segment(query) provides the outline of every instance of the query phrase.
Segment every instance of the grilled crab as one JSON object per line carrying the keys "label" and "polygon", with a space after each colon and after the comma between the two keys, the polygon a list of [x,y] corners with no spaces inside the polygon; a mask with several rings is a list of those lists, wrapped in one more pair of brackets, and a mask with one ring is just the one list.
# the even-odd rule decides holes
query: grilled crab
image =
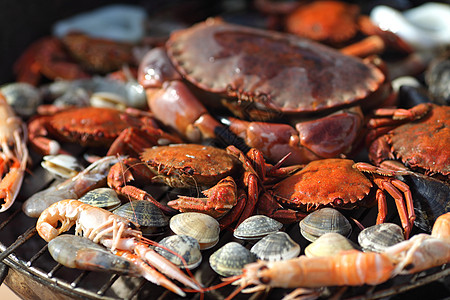
{"label": "grilled crab", "polygon": [[428,104],[420,104],[410,109],[380,109],[375,111],[375,117],[370,120],[368,124],[371,128],[367,140],[369,147],[369,157],[374,164],[379,165],[384,161],[389,160],[398,160],[411,169],[425,173],[427,175],[433,175],[448,182],[450,171],[450,107],[426,103]]}
{"label": "grilled crab", "polygon": [[[415,218],[411,193],[407,185],[394,176],[399,175],[405,175],[407,171],[397,171],[379,168],[366,163],[357,163],[348,159],[324,159],[311,162],[302,169],[276,184],[261,196],[258,205],[258,212],[274,218],[284,223],[291,223],[304,218],[306,213],[325,206],[346,209],[350,209],[360,206],[371,206],[375,199],[378,203],[378,209],[377,224],[384,222],[387,212],[385,192],[392,196],[395,201],[406,238],[410,234]],[[295,209],[285,209],[284,206]],[[367,172],[369,177],[362,173]]]}
{"label": "grilled crab", "polygon": [[369,16],[360,14],[360,7],[355,4],[348,3],[341,1],[324,1],[322,0],[300,5],[285,17],[285,27],[286,31],[304,37],[338,48],[345,54],[353,55],[363,57],[374,54],[381,54],[388,48],[392,49],[404,54],[408,54],[413,52],[412,47],[391,31],[386,31],[372,23]]}
{"label": "grilled crab", "polygon": [[[290,152],[287,163],[304,163],[316,159],[349,153],[358,136],[363,116],[357,105],[376,106],[389,95],[390,88],[383,73],[376,67],[357,58],[344,55],[331,48],[292,35],[229,24],[217,19],[210,19],[186,29],[173,33],[166,44],[166,49],[157,48],[149,52],[139,65],[138,80],[145,88],[150,109],[162,122],[176,130],[189,140],[197,142],[203,138],[215,137],[224,127],[208,112],[222,102],[238,116],[244,116],[258,122],[246,123],[236,119],[229,119],[229,129],[245,140],[248,146],[260,149],[269,160],[276,162]],[[195,95],[200,93],[201,103]],[[280,123],[266,122],[270,119]],[[207,103],[208,110],[203,104]]]}
{"label": "grilled crab", "polygon": [[[226,150],[210,146],[195,144],[175,144],[167,146],[160,146],[144,149],[139,159],[135,158],[129,158],[122,161],[113,166],[108,176],[108,185],[123,195],[129,196],[135,199],[150,201],[167,213],[174,214],[174,209],[184,212],[191,211],[202,212],[217,218],[224,217],[220,220],[221,226],[226,226],[238,219],[241,214],[240,222],[252,214],[257,201],[262,181],[272,177],[280,177],[291,172],[295,167],[281,168],[266,164],[260,153],[254,149],[247,156],[231,145]],[[149,193],[139,187],[149,183],[162,183],[175,188],[201,188],[205,197],[201,198],[195,197],[181,196],[177,199],[168,202],[168,207],[155,200]],[[247,187],[247,193],[240,193],[239,189]]]}
{"label": "grilled crab", "polygon": [[180,143],[181,139],[178,137],[165,132],[160,128],[154,118],[149,113],[134,109],[129,109],[123,112],[116,109],[96,107],[85,107],[81,108],[72,108],[57,112],[50,115],[39,115],[30,120],[28,124],[28,137],[31,144],[38,152],[44,155],[63,153],[68,153],[62,149],[59,142],[69,142],[91,147],[102,146],[111,146],[107,155],[111,155],[125,151],[126,141],[131,133],[137,131],[141,134],[141,139],[146,139],[153,142],[153,145],[173,143]]}

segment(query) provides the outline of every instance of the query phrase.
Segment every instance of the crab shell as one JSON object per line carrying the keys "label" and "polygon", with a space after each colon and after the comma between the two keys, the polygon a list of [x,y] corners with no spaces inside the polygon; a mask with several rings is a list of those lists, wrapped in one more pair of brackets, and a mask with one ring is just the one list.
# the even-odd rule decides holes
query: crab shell
{"label": "crab shell", "polygon": [[404,164],[413,169],[418,169],[423,171],[428,175],[439,173],[447,177],[450,173],[450,107],[444,106],[433,105],[427,116],[421,119],[401,125],[390,131],[386,135],[382,136],[372,143],[369,150],[369,158],[377,165],[386,159],[394,159],[401,160]]}
{"label": "crab shell", "polygon": [[277,201],[307,211],[311,211],[323,206],[330,206],[344,208],[352,208],[358,205],[357,203],[365,198],[369,193],[373,185],[371,181],[362,173],[353,167],[354,161],[347,159],[325,159],[311,162],[304,168],[296,173],[273,186],[273,195]]}
{"label": "crab shell", "polygon": [[207,91],[235,98],[240,101],[254,101],[263,109],[278,112],[294,114],[315,112],[345,106],[366,98],[378,90],[385,77],[381,71],[372,65],[366,64],[358,58],[344,55],[329,47],[293,35],[272,31],[263,30],[226,23],[217,18],[208,20],[183,30],[173,33],[166,44],[168,56],[183,77],[196,86]]}
{"label": "crab shell", "polygon": [[230,155],[224,150],[210,146],[195,144],[172,144],[174,145],[162,146],[145,149],[141,156],[141,160],[145,162],[154,173],[158,175],[151,181],[164,183],[172,187],[183,188],[198,186],[211,186],[227,176],[232,175],[238,170],[239,164],[238,160],[234,157]]}
{"label": "crab shell", "polygon": [[45,125],[46,129],[56,136],[64,140],[72,142],[78,142],[83,146],[97,146],[110,145],[124,129],[130,127],[141,128],[147,125],[157,128],[157,125],[150,117],[144,121],[129,114],[111,108],[89,107],[84,107],[80,108],[73,108],[59,112],[53,115],[36,117],[28,124],[30,140],[32,140],[43,131],[40,124]]}
{"label": "crab shell", "polygon": [[356,35],[358,28],[357,21],[360,11],[359,6],[339,1],[315,1],[309,4],[300,6],[289,15],[286,19],[286,25],[287,31],[292,33],[312,39],[317,41],[335,43],[343,42],[350,39]]}

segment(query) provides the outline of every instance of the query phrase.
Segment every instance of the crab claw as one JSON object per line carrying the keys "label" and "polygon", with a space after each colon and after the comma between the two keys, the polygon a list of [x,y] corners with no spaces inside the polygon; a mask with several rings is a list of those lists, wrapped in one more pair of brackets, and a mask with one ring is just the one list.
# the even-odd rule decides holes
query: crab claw
{"label": "crab claw", "polygon": [[200,198],[181,196],[176,200],[169,201],[167,205],[182,212],[200,212],[205,213],[215,218],[219,218],[227,213],[236,205],[238,197],[237,196],[237,187],[232,177],[228,176],[217,183],[216,185],[209,189],[202,192],[207,198]]}
{"label": "crab claw", "polygon": [[285,161],[286,164],[303,164],[318,159],[335,157],[341,154],[348,154],[358,139],[358,134],[361,127],[363,118],[361,110],[357,107],[352,108],[345,109],[315,120],[295,123],[295,128],[287,124],[282,124],[262,122],[249,122],[233,118],[223,118],[221,122],[229,125],[229,130],[243,139],[249,147],[260,149],[269,160],[278,161],[290,152],[290,156]]}

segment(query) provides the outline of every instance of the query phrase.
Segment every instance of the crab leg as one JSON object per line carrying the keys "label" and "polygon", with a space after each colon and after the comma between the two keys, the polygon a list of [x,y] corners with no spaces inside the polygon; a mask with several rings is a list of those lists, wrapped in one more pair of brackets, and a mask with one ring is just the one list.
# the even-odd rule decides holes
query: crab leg
{"label": "crab leg", "polygon": [[228,176],[211,188],[202,192],[207,198],[198,198],[179,195],[179,198],[168,202],[167,205],[182,212],[197,211],[203,212],[215,218],[219,218],[231,210],[231,208],[235,206],[237,202],[237,187],[232,177]]}
{"label": "crab leg", "polygon": [[[398,170],[390,170],[377,167],[364,163],[357,163],[353,166],[360,171],[372,173],[374,177],[374,181],[380,190],[388,192],[392,196],[395,201],[405,233],[405,238],[408,238],[414,224],[415,216],[412,196],[408,185],[395,178],[388,178],[397,175],[403,175],[409,172],[408,171]],[[386,215],[386,199],[382,192],[377,191],[377,199],[379,207],[379,212],[377,218],[377,224],[384,222]]]}

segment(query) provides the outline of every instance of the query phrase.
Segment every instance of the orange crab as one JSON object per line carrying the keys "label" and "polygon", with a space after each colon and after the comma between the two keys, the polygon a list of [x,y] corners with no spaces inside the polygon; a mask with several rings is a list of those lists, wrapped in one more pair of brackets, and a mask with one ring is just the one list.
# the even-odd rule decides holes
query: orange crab
{"label": "orange crab", "polygon": [[[173,33],[166,44],[166,49],[157,48],[148,52],[139,66],[138,79],[146,90],[149,107],[156,117],[169,127],[173,128],[189,141],[198,142],[206,138],[221,136],[224,126],[211,115],[209,111],[219,112],[218,106],[223,108],[223,104],[236,115],[256,122],[250,123],[230,118],[221,120],[251,148],[259,148],[271,162],[276,162],[287,154],[292,153],[286,162],[291,164],[306,163],[314,159],[327,158],[349,153],[356,142],[363,122],[363,116],[360,106],[365,108],[377,106],[390,95],[390,86],[380,69],[355,57],[344,55],[329,47],[289,34],[258,29],[226,23],[218,19],[209,20]],[[228,144],[234,144],[237,139],[227,139]]]}
{"label": "orange crab", "polygon": [[[153,147],[145,149],[141,154],[141,159],[131,158],[126,159],[113,166],[108,176],[108,185],[123,195],[127,195],[135,199],[151,201],[167,213],[174,213],[174,209],[184,212],[189,211],[196,211],[205,213],[217,218],[223,218],[219,221],[224,228],[239,218],[239,223],[249,216],[253,211],[261,189],[262,182],[274,177],[279,178],[293,171],[296,167],[279,168],[279,165],[274,166],[266,164],[260,153],[256,149],[252,150],[250,155],[245,155],[235,147],[231,146],[226,150],[210,146],[195,144],[173,144],[175,145]],[[150,183],[163,183],[176,188],[209,188],[201,193],[205,194],[204,198],[181,196],[177,199],[168,202],[168,207],[155,200],[150,194],[136,186]],[[238,191],[244,186],[247,190],[246,196]]]}
{"label": "orange crab", "polygon": [[[287,16],[285,22],[286,31],[339,48],[345,54],[363,57],[373,54],[381,54],[387,47],[391,47],[406,54],[414,52],[411,47],[392,32],[383,30],[371,22],[369,17],[360,14],[360,8],[357,4],[352,4],[340,1],[313,1],[313,2],[301,5]],[[358,38],[358,33],[362,33],[369,37],[362,40]]]}
{"label": "orange crab", "polygon": [[[408,185],[394,177],[405,173],[401,171],[396,171],[379,168],[366,163],[357,163],[348,159],[325,159],[311,162],[302,169],[276,184],[261,196],[258,206],[258,212],[265,214],[286,223],[291,223],[303,218],[307,212],[326,206],[347,209],[355,208],[364,204],[369,205],[375,200],[372,196],[374,183],[376,187],[376,194],[375,198],[378,203],[378,209],[377,224],[384,222],[387,211],[385,192],[392,196],[395,201],[402,225],[404,229],[405,236],[408,237],[414,224],[415,216],[412,197]],[[361,172],[368,172],[372,178],[368,178]],[[281,204],[295,209],[297,210],[284,209]]]}
{"label": "orange crab", "polygon": [[369,157],[374,164],[379,165],[384,161],[389,160],[398,160],[413,170],[421,172],[431,176],[433,175],[448,182],[450,171],[450,107],[427,103],[425,104],[420,104],[410,109],[379,109],[374,112],[374,117],[369,121],[368,125],[370,129],[367,139],[367,143],[369,146]]}
{"label": "orange crab", "polygon": [[[128,143],[132,148],[132,144],[126,142],[132,132],[137,130],[141,135],[139,140],[134,140],[135,145],[141,140],[145,140],[146,145],[151,142],[153,145],[173,143],[180,143],[181,139],[176,136],[165,132],[159,128],[158,124],[153,117],[149,113],[135,109],[128,109],[123,112],[112,108],[90,107],[85,107],[81,108],[72,108],[60,111],[51,115],[42,115],[36,116],[29,121],[28,126],[28,136],[30,144],[40,153],[44,155],[61,153],[65,153],[57,141],[66,142],[77,143],[83,146],[91,146],[96,147],[100,146],[107,147],[111,146],[108,153],[109,155],[126,152],[124,148]],[[58,141],[50,139],[55,137]]]}

